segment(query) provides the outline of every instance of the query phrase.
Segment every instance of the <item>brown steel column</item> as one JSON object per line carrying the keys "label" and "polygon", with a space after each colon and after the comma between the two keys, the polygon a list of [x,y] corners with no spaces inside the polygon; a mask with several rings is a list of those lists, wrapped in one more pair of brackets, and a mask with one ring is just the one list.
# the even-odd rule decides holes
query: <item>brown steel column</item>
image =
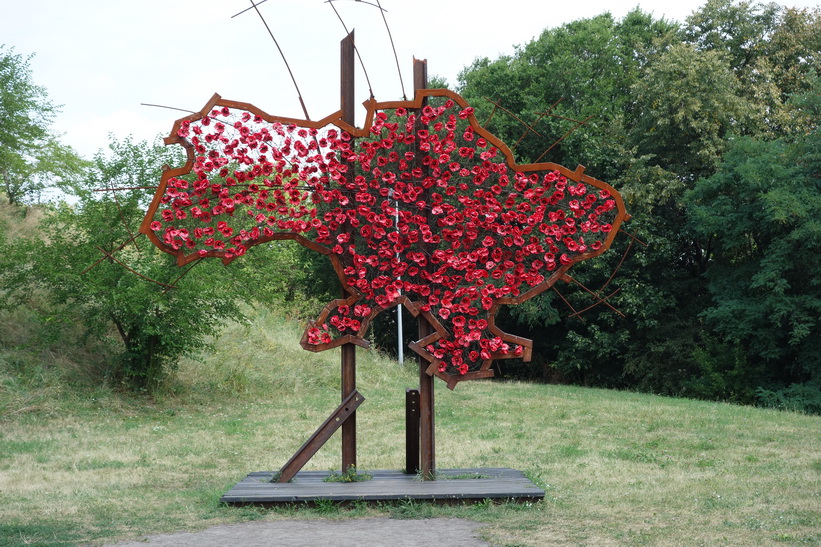
{"label": "brown steel column", "polygon": [[419,389],[406,389],[406,457],[405,474],[417,474],[420,470],[420,448],[419,444],[420,438]]}
{"label": "brown steel column", "polygon": [[[341,96],[342,119],[353,126],[355,121],[354,100],[355,93],[354,80],[354,35],[352,31],[341,43]],[[348,343],[341,346],[341,369],[342,397],[343,401],[356,390],[356,345]],[[346,472],[352,467],[356,467],[356,416],[355,412],[342,424],[342,473]],[[342,287],[342,298],[347,298],[348,294],[345,287]],[[352,177],[352,171],[347,175]]]}
{"label": "brown steel column", "polygon": [[[419,387],[420,435],[420,471],[423,480],[435,480],[435,423],[434,400],[434,389],[433,376],[428,375],[426,370],[429,363],[420,357]],[[425,60],[414,59],[413,80],[415,89],[427,89],[427,64]],[[418,335],[420,340],[434,332],[432,326],[420,314],[418,322]]]}
{"label": "brown steel column", "polygon": [[[419,405],[420,409],[420,472],[423,480],[435,480],[435,450],[434,387],[434,377],[427,374],[426,369],[429,363],[420,357],[419,392],[420,401]],[[419,335],[421,339],[433,332],[432,326],[420,315],[419,320]]]}

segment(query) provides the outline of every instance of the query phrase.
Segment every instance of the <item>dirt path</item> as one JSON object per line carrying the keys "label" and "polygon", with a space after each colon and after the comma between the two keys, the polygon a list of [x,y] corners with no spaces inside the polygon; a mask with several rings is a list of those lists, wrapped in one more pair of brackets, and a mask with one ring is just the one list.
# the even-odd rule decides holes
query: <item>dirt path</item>
{"label": "dirt path", "polygon": [[484,525],[469,520],[453,519],[399,520],[379,517],[347,520],[286,520],[270,522],[253,522],[212,527],[200,532],[167,534],[146,537],[134,542],[113,544],[109,547],[207,547],[240,546],[244,547],[293,546],[348,547],[375,546],[429,547],[436,545],[446,545],[450,547],[489,547],[489,543],[479,539],[478,530]]}

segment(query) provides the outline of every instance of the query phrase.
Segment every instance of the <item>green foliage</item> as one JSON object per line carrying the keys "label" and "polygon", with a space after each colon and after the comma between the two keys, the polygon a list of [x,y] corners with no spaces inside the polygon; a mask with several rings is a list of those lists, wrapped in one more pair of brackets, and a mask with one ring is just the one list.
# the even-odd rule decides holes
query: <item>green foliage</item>
{"label": "green foliage", "polygon": [[691,220],[699,233],[715,238],[715,256],[708,273],[708,285],[713,303],[703,311],[706,322],[725,339],[743,344],[752,359],[764,361],[779,382],[821,377],[821,321],[821,286],[817,274],[821,269],[821,224],[816,216],[821,204],[821,193],[818,181],[792,160],[784,143],[757,141],[745,138],[734,141],[721,170],[714,176],[700,181],[689,195]]}
{"label": "green foliage", "polygon": [[[517,49],[514,56],[504,56],[495,61],[480,58],[459,75],[460,91],[477,110],[479,120],[491,120],[487,127],[510,146],[519,143],[515,151],[522,162],[551,161],[572,167],[579,163],[598,173],[620,167],[623,157],[623,117],[625,107],[631,99],[629,90],[648,61],[672,39],[677,25],[663,20],[654,20],[652,16],[636,9],[617,22],[608,14],[572,22],[557,28],[545,30],[539,38]],[[563,118],[582,120],[589,119],[584,127],[570,135],[546,154],[547,148],[577,125]],[[527,133],[521,122],[498,109],[486,99],[494,101],[534,127],[538,134]]]}
{"label": "green foliage", "polygon": [[756,393],[759,403],[764,406],[774,408],[811,414],[821,415],[821,383],[815,382],[792,384],[786,388],[776,389],[768,389],[761,387],[758,388]]}
{"label": "green foliage", "polygon": [[[821,229],[817,220],[821,173],[821,85],[816,71],[821,59],[821,10],[784,8],[775,4],[710,0],[681,26],[635,9],[620,20],[606,14],[545,30],[538,38],[497,59],[478,59],[459,75],[459,89],[491,131],[512,147],[520,162],[553,161],[568,166],[587,165],[587,173],[619,188],[633,217],[625,227],[637,241],[619,235],[614,251],[573,268],[572,277],[606,298],[624,317],[599,304],[578,318],[567,316],[594,303],[589,294],[570,283],[496,315],[501,329],[534,339],[534,364],[500,361],[496,368],[509,377],[555,380],[817,411],[813,390],[821,378],[820,291]],[[143,386],[158,382],[179,355],[200,347],[224,318],[241,317],[238,303],[277,302],[290,316],[313,317],[324,302],[340,295],[339,282],[327,259],[292,242],[274,241],[257,247],[227,268],[206,260],[180,281],[174,262],[140,239],[112,255],[145,276],[179,288],[171,290],[133,275],[96,248],[111,252],[131,237],[120,218],[134,230],[144,209],[147,192],[97,193],[99,187],[154,186],[161,163],[179,164],[170,150],[115,142],[114,157],[98,156],[88,175],[77,176],[76,160],[49,135],[48,124],[55,111],[42,89],[32,84],[27,59],[0,49],[0,74],[4,79],[3,109],[26,114],[7,132],[8,115],[0,119],[0,160],[9,201],[32,201],[46,185],[59,183],[75,198],[74,205],[50,208],[39,232],[28,228],[43,210],[31,209],[0,228],[11,244],[1,249],[0,267],[6,302],[26,311],[5,311],[6,324],[38,322],[37,334],[18,337],[9,329],[0,339],[7,346],[0,357],[37,377],[36,358],[20,349],[33,339],[42,354],[67,337],[100,345],[76,350],[83,355],[110,355],[112,338],[120,340],[119,356],[105,367],[98,356],[93,368],[113,379]],[[391,351],[395,345],[396,312],[378,315],[370,335],[376,346]],[[238,385],[248,385],[248,371],[230,368]],[[415,339],[415,322],[405,316],[405,340]],[[631,253],[623,263],[621,254],[630,244]],[[516,116],[534,126],[529,133]],[[588,120],[580,128],[567,119]],[[564,136],[545,156],[544,150]]]}
{"label": "green foliage", "polygon": [[684,381],[682,394],[691,397],[714,400],[722,400],[746,404],[756,403],[756,389],[766,381],[765,368],[762,362],[749,360],[745,348],[737,342],[725,342],[706,335],[701,345],[695,348],[691,353],[695,366],[692,377]]}
{"label": "green foliage", "polygon": [[344,483],[369,481],[373,478],[371,474],[361,470],[357,469],[357,467],[352,465],[345,472],[341,473],[333,470],[324,480],[324,482],[340,482]]}
{"label": "green foliage", "polygon": [[630,115],[630,140],[636,144],[638,155],[650,155],[652,164],[674,173],[685,181],[712,174],[725,148],[725,137],[732,131],[744,131],[744,119],[750,109],[738,92],[739,84],[722,55],[714,51],[699,51],[689,44],[676,44],[662,54],[648,68],[642,78],[634,84],[632,91],[634,99]]}
{"label": "green foliage", "polygon": [[734,2],[730,0],[709,0],[702,8],[693,13],[683,31],[686,40],[702,51],[722,52],[741,85],[741,91],[747,100],[755,105],[758,129],[766,132],[771,136],[798,129],[807,124],[787,104],[791,95],[808,91],[811,72],[821,64],[821,10],[786,8],[773,3]]}
{"label": "green foliage", "polygon": [[47,303],[40,319],[50,337],[56,341],[66,325],[79,324],[83,327],[76,340],[59,340],[64,344],[81,344],[88,340],[103,340],[119,336],[121,348],[108,362],[104,372],[109,381],[137,388],[155,389],[180,356],[202,346],[206,336],[217,331],[225,319],[242,317],[238,304],[250,291],[244,280],[232,275],[220,264],[209,261],[194,267],[183,278],[172,257],[161,252],[144,239],[133,239],[145,209],[146,191],[96,192],[105,188],[129,188],[155,185],[163,165],[180,161],[173,151],[157,145],[137,144],[127,141],[112,143],[109,157],[99,152],[88,175],[63,186],[75,202],[56,207],[45,217],[39,228],[41,237],[11,242],[5,254],[1,275],[7,291],[6,305],[26,305],[33,290],[37,290]]}
{"label": "green foliage", "polygon": [[14,53],[14,49],[0,45],[0,173],[2,188],[10,204],[38,201],[47,187],[64,178],[77,175],[85,165],[72,149],[59,143],[57,138],[50,132],[50,125],[58,109],[48,100],[45,88],[34,84],[29,66],[31,56],[27,57]]}
{"label": "green foliage", "polygon": [[[821,54],[821,12],[754,3],[710,0],[680,28],[636,10],[618,22],[607,14],[546,30],[538,39],[497,60],[479,59],[459,76],[463,94],[488,117],[494,108],[482,99],[487,96],[530,123],[547,111],[576,119],[595,117],[555,148],[545,159],[572,166],[583,162],[589,174],[608,181],[620,190],[633,217],[625,228],[648,247],[636,244],[605,292],[614,291],[609,301],[626,316],[621,318],[599,306],[579,319],[558,319],[591,304],[588,294],[561,285],[565,301],[549,292],[498,317],[502,329],[534,338],[534,368],[499,363],[520,378],[539,376],[584,384],[635,388],[660,393],[745,402],[761,401],[761,389],[778,390],[815,379],[819,353],[817,289],[819,245],[812,210],[817,211],[821,148],[817,132],[821,111],[815,67]],[[532,160],[570,127],[545,116],[535,126],[542,138],[529,134],[515,149],[522,160]],[[622,256],[612,252],[574,269],[570,275],[594,290],[606,283]],[[511,145],[525,132],[520,123],[497,108],[491,119],[491,130]]]}

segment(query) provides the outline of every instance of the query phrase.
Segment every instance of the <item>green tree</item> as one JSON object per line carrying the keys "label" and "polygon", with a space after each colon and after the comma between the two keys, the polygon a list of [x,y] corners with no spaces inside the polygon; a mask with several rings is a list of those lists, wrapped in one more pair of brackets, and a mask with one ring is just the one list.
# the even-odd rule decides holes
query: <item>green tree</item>
{"label": "green tree", "polygon": [[[794,143],[790,156],[795,164],[805,165],[820,153],[811,132],[817,123],[817,111],[786,98],[811,86],[812,67],[803,60],[817,59],[817,12],[712,0],[689,20],[684,30],[636,11],[619,22],[606,15],[546,30],[539,39],[496,61],[480,60],[462,74],[463,95],[474,97],[503,97],[499,104],[510,104],[512,113],[530,122],[564,96],[554,112],[578,119],[594,114],[595,118],[552,151],[550,160],[572,165],[577,162],[588,166],[588,172],[611,183],[622,192],[633,218],[625,228],[649,247],[635,245],[633,254],[620,268],[608,290],[620,290],[608,300],[626,315],[622,319],[601,306],[579,318],[567,319],[565,300],[577,310],[591,305],[589,294],[562,286],[563,298],[553,293],[543,294],[499,319],[505,329],[534,338],[536,359],[549,360],[565,380],[588,384],[628,387],[669,394],[752,402],[760,386],[767,386],[778,377],[781,364],[758,360],[743,339],[725,335],[707,310],[714,308],[725,249],[718,241],[722,235],[695,224],[689,191],[715,175],[741,135],[762,139],[782,136]],[[604,285],[621,258],[618,253],[610,253],[573,269],[572,276],[594,290]],[[493,118],[504,120],[492,129],[509,142],[515,142],[524,131],[519,123],[500,116],[498,109]],[[523,160],[533,159],[535,150],[523,140],[518,149]],[[535,127],[547,138],[552,130],[546,117]],[[737,269],[732,283],[742,284],[746,277]],[[778,350],[791,351],[776,339]],[[811,101],[812,94],[803,94],[803,102]]]}
{"label": "green tree", "polygon": [[[623,169],[624,111],[630,100],[630,90],[648,62],[674,40],[677,25],[635,9],[618,22],[608,13],[543,31],[539,38],[517,49],[513,56],[504,56],[495,61],[479,59],[459,75],[460,91],[478,111],[480,120],[492,117],[489,129],[511,146],[522,140],[515,149],[523,162],[551,161],[572,167],[581,162],[604,179],[613,180],[616,169]],[[527,133],[519,121],[485,100],[490,99],[532,125],[539,134]],[[586,125],[568,136],[547,154],[543,154],[549,146],[574,128],[575,123],[563,118],[586,121]]]}
{"label": "green tree", "polygon": [[787,103],[791,95],[808,91],[809,74],[821,63],[821,9],[787,8],[774,3],[736,2],[732,0],[711,0],[690,16],[683,30],[684,39],[700,51],[721,52],[740,83],[740,94],[756,108],[755,116],[756,130],[773,138],[806,126],[806,121],[796,116],[796,111]]}
{"label": "green tree", "polygon": [[145,238],[133,238],[142,219],[150,193],[139,189],[99,192],[103,189],[149,187],[157,184],[163,164],[174,165],[181,161],[179,151],[156,145],[126,141],[112,143],[109,155],[98,153],[86,175],[63,186],[73,199],[53,209],[44,219],[39,236],[12,242],[6,250],[1,275],[8,305],[25,304],[35,290],[49,304],[41,310],[44,326],[57,326],[69,322],[84,325],[84,336],[98,339],[119,338],[120,348],[110,361],[106,373],[111,381],[137,388],[151,389],[159,384],[181,355],[204,346],[206,335],[215,333],[226,319],[242,320],[241,304],[258,298],[252,280],[243,279],[217,261],[205,261],[187,272],[177,267],[174,258],[160,251]]}
{"label": "green tree", "polygon": [[748,362],[764,363],[768,374],[764,387],[809,382],[821,383],[821,283],[817,275],[821,268],[821,225],[817,217],[821,199],[818,122],[821,112],[818,96],[819,81],[816,77],[815,88],[795,101],[816,122],[804,135],[791,142],[781,140],[767,141],[742,138],[734,140],[719,171],[715,175],[700,180],[687,195],[689,216],[696,232],[713,239],[715,252],[707,274],[711,303],[702,313],[714,333],[745,349]]}
{"label": "green tree", "polygon": [[716,51],[699,51],[689,44],[677,44],[659,56],[632,89],[633,103],[630,110],[631,141],[636,144],[638,157],[649,156],[650,163],[674,173],[681,179],[691,181],[713,173],[725,149],[725,140],[730,133],[746,132],[751,105],[740,96],[739,83],[722,54]]}
{"label": "green tree", "polygon": [[0,46],[0,175],[3,189],[10,204],[18,204],[39,199],[43,190],[64,178],[75,176],[84,167],[84,163],[71,148],[61,144],[49,128],[58,110],[48,99],[45,88],[33,84],[29,63],[31,58],[14,53],[14,49]]}

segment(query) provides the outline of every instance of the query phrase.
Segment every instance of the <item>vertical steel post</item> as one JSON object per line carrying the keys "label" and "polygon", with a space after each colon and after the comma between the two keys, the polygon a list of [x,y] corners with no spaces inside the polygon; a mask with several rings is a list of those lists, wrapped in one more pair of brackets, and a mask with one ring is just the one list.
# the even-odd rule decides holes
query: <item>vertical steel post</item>
{"label": "vertical steel post", "polygon": [[[433,377],[426,373],[428,363],[420,357],[419,381],[420,439],[420,472],[423,480],[435,480],[435,433],[434,390]],[[415,90],[427,88],[427,65],[426,60],[414,59],[413,78]],[[419,316],[418,327],[419,340],[433,333],[433,328],[424,317]]]}
{"label": "vertical steel post", "polygon": [[419,460],[420,456],[420,448],[419,443],[420,439],[419,402],[419,391],[415,389],[406,389],[406,457],[405,474],[417,474],[420,470]]}
{"label": "vertical steel post", "polygon": [[[341,71],[340,75],[341,87],[340,102],[343,120],[353,126],[355,122],[355,84],[354,73],[355,67],[354,32],[352,31],[341,43]],[[349,343],[341,346],[342,401],[356,390],[356,348],[354,344]],[[356,416],[354,412],[342,425],[342,473],[346,472],[352,467],[356,467]],[[345,287],[342,287],[342,298],[347,298],[348,294]],[[347,176],[354,176],[350,170]]]}

